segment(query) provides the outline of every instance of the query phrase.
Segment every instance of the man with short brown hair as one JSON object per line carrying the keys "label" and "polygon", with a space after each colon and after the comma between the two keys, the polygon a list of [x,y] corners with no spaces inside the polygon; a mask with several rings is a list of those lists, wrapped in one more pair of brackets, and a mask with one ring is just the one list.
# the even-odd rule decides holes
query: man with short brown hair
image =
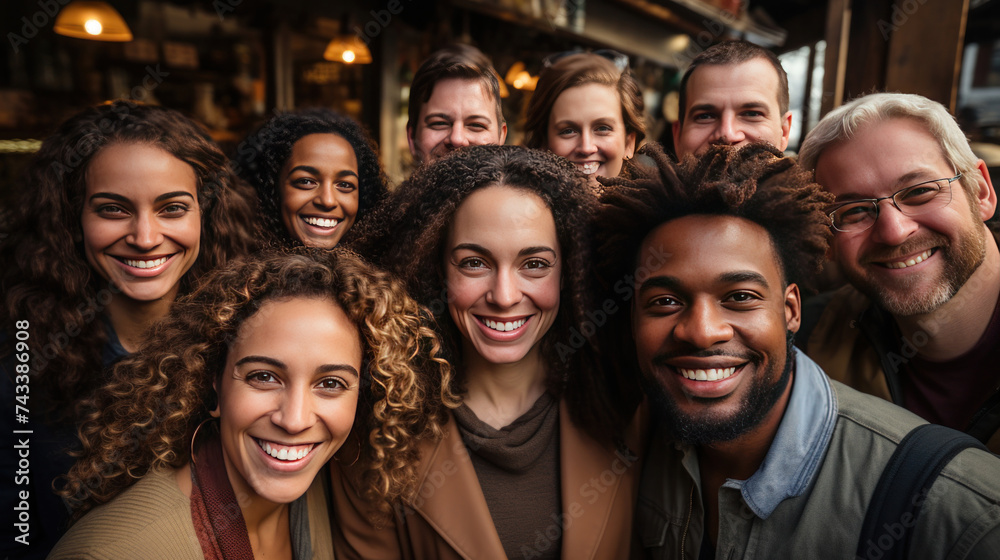
{"label": "man with short brown hair", "polygon": [[503,144],[506,138],[507,128],[502,111],[498,76],[488,58],[475,47],[458,44],[436,51],[418,68],[411,85],[406,129],[409,148],[415,162],[419,164],[430,163],[455,149],[470,145]]}
{"label": "man with short brown hair", "polygon": [[690,154],[700,155],[712,145],[726,145],[737,146],[756,141],[765,141],[783,151],[788,143],[792,116],[789,110],[789,97],[787,76],[778,59],[771,51],[745,41],[729,41],[712,46],[695,57],[681,79],[678,120],[672,125],[675,152],[679,160]]}

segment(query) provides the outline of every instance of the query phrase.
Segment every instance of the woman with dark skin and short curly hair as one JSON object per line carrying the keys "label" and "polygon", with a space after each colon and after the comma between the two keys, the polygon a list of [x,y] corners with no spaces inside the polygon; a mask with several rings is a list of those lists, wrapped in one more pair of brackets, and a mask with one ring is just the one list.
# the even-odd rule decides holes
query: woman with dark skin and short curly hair
{"label": "woman with dark skin and short curly hair", "polygon": [[628,59],[624,54],[604,50],[612,59],[593,53],[578,53],[562,56],[543,69],[527,108],[524,145],[538,149],[547,149],[570,160],[586,174],[598,176],[619,176],[626,162],[631,160],[645,137],[642,93],[628,69]]}
{"label": "woman with dark skin and short curly hair", "polygon": [[[30,546],[15,543],[17,556],[43,557],[65,529],[66,509],[51,490],[52,480],[73,465],[65,450],[75,444],[75,426],[84,413],[80,403],[104,380],[102,372],[116,360],[139,346],[146,326],[166,314],[176,296],[187,291],[204,272],[254,248],[252,193],[239,189],[222,152],[199,126],[179,113],[165,108],[118,101],[88,109],[67,120],[44,142],[29,169],[8,218],[0,254],[4,295],[0,304],[4,333],[13,341],[15,325],[28,325],[25,357],[15,365],[11,343],[0,347],[7,375],[0,376],[0,396],[13,407],[15,394],[20,396],[32,423],[9,426],[13,413],[0,426],[33,430],[30,506],[32,523]],[[5,485],[3,503],[19,504],[15,486]],[[4,472],[13,472],[13,454],[0,459]]]}
{"label": "woman with dark skin and short curly hair", "polygon": [[112,379],[95,398],[93,412],[79,431],[85,448],[63,492],[81,517],[49,558],[293,558],[332,558],[325,490],[328,480],[324,466],[343,445],[338,458],[358,470],[364,498],[388,511],[390,503],[411,489],[416,479],[416,446],[421,439],[438,439],[446,418],[445,405],[455,399],[449,390],[450,366],[438,356],[439,344],[425,312],[395,279],[342,248],[331,251],[299,248],[234,263],[210,273],[196,291],[176,303],[169,316],[157,324],[141,351],[117,365]]}
{"label": "woman with dark skin and short curly hair", "polygon": [[371,224],[361,245],[364,251],[404,279],[414,296],[434,313],[448,359],[458,372],[454,383],[464,402],[451,414],[443,440],[422,443],[417,492],[407,497],[395,530],[374,531],[359,514],[365,507],[342,487],[336,501],[342,531],[334,536],[338,552],[346,557],[487,558],[618,558],[628,547],[638,469],[635,465],[641,446],[638,423],[625,427],[635,411],[615,408],[590,340],[610,312],[590,300],[589,222],[593,200],[586,187],[587,179],[568,162],[550,153],[513,146],[479,146],[461,149],[417,171],[396,193]]}
{"label": "woman with dark skin and short curly hair", "polygon": [[362,127],[350,118],[327,109],[315,108],[276,115],[238,146],[235,162],[236,171],[257,190],[263,226],[271,240],[279,245],[302,244],[315,247],[332,248],[348,237],[353,226],[360,222],[380,203],[387,193],[387,181],[379,162],[377,148]]}

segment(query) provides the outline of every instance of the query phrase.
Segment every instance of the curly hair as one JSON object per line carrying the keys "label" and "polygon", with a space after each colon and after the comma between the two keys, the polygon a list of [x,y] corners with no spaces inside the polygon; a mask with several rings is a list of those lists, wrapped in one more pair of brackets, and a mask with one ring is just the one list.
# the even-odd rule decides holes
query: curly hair
{"label": "curly hair", "polygon": [[660,150],[649,150],[645,153],[656,162],[656,169],[632,180],[617,178],[601,178],[604,188],[597,216],[597,241],[600,258],[599,274],[604,284],[634,272],[638,248],[648,234],[659,225],[674,219],[694,214],[724,215],[742,218],[758,224],[767,231],[776,251],[785,282],[807,287],[822,263],[832,233],[824,209],[834,198],[813,181],[810,174],[767,143],[752,143],[737,149],[724,146],[714,146],[702,156],[689,156],[676,165]]}
{"label": "curly hair", "polygon": [[6,230],[7,238],[0,248],[0,260],[5,264],[1,279],[5,294],[0,305],[0,316],[31,321],[30,338],[37,342],[32,364],[43,397],[34,402],[45,405],[50,422],[79,418],[78,401],[96,387],[102,370],[102,350],[108,338],[98,318],[116,290],[102,289],[103,280],[89,266],[82,247],[81,215],[84,205],[87,169],[97,153],[112,144],[146,144],[158,147],[190,165],[196,175],[198,203],[202,211],[200,249],[196,262],[181,280],[181,293],[187,291],[204,272],[226,262],[229,258],[255,250],[253,194],[233,178],[221,149],[195,123],[174,110],[121,100],[90,108],[68,119],[46,140],[25,172],[24,186],[17,195]]}
{"label": "curly hair", "polygon": [[[566,160],[551,153],[517,146],[491,146],[469,146],[420,169],[395,192],[382,211],[368,224],[359,241],[359,250],[402,278],[413,295],[435,315],[446,355],[453,363],[461,363],[462,337],[448,311],[446,286],[443,266],[447,237],[457,209],[470,194],[482,188],[499,185],[523,190],[539,197],[552,212],[563,262],[561,295],[556,321],[541,341],[541,352],[547,366],[547,387],[566,401],[574,422],[596,438],[607,439],[615,435],[628,411],[618,411],[608,395],[606,380],[594,364],[595,348],[586,324],[589,320],[587,312],[596,309],[591,300],[592,267],[589,234],[594,198],[588,190],[587,178]],[[455,393],[463,392],[456,378]]]}
{"label": "curly hair", "polygon": [[588,53],[581,53],[564,57],[542,72],[535,90],[530,99],[526,110],[525,133],[524,145],[531,148],[547,149],[549,121],[552,109],[557,99],[566,89],[592,83],[604,85],[614,88],[621,103],[622,116],[627,133],[636,134],[635,146],[640,146],[646,135],[646,131],[643,114],[644,104],[639,86],[628,70],[621,71],[608,59],[596,54]]}
{"label": "curly hair", "polygon": [[427,312],[408,296],[399,281],[343,248],[328,250],[301,247],[269,252],[234,262],[209,274],[194,292],[177,301],[166,318],[157,323],[141,349],[115,366],[112,378],[93,398],[93,411],[78,431],[84,447],[61,492],[80,516],[93,507],[110,500],[154,468],[181,467],[190,461],[190,442],[197,427],[217,404],[213,383],[223,371],[228,349],[243,323],[270,300],[298,297],[324,297],[338,303],[360,333],[363,347],[362,382],[353,432],[368,439],[358,456],[365,497],[388,513],[390,504],[416,485],[417,444],[422,438],[440,437],[448,406],[457,406],[458,400],[450,391],[451,368],[439,355],[440,346]]}
{"label": "curly hair", "polygon": [[[338,135],[350,144],[357,160],[359,175],[359,203],[355,228],[387,195],[389,182],[380,164],[377,147],[363,127],[351,118],[321,107],[277,114],[238,145],[233,164],[235,171],[257,191],[260,209],[260,221],[270,244],[284,246],[301,244],[287,229],[281,218],[281,171],[291,155],[295,142],[310,134],[327,133]],[[352,236],[349,229],[342,241],[348,241]]]}

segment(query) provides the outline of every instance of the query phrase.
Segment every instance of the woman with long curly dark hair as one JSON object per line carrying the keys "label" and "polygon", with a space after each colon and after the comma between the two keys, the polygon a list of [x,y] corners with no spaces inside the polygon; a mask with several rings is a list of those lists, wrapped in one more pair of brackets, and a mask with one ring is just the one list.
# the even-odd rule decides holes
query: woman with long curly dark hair
{"label": "woman with long curly dark hair", "polygon": [[[14,543],[19,554],[44,556],[65,529],[66,508],[52,492],[51,482],[73,464],[65,449],[74,446],[76,425],[85,412],[81,404],[104,379],[103,372],[116,360],[137,348],[147,325],[166,314],[176,295],[186,292],[202,273],[254,247],[252,194],[237,189],[223,153],[200,127],[179,113],[165,108],[118,101],[88,109],[67,120],[43,143],[7,216],[6,237],[0,245],[4,294],[0,306],[4,332],[12,341],[16,325],[27,326],[26,358],[15,365],[9,353],[13,346],[4,342],[0,390],[5,406],[23,405],[31,422],[9,426],[13,413],[0,423],[7,434],[12,429],[32,429],[30,506],[32,527],[29,547]],[[20,504],[19,487],[4,485],[4,504]],[[13,472],[14,455],[8,453],[0,461],[4,472]]]}
{"label": "woman with long curly dark hair", "polygon": [[299,248],[235,262],[209,274],[197,290],[178,301],[138,353],[117,364],[112,379],[95,397],[93,412],[79,431],[85,447],[62,492],[82,517],[59,543],[50,558],[108,557],[119,558],[332,558],[325,492],[329,476],[316,477],[343,444],[345,451],[336,457],[359,471],[363,497],[385,510],[416,483],[416,443],[440,436],[450,392],[450,366],[438,356],[439,345],[426,313],[396,280],[342,248],[331,251]]}
{"label": "woman with long curly dark hair", "polygon": [[363,128],[350,118],[321,107],[276,115],[248,137],[237,149],[235,166],[242,177],[256,189],[259,198],[261,221],[271,241],[279,245],[302,244],[308,246],[331,248],[346,239],[354,225],[361,222],[387,195],[387,180],[379,162],[377,148]]}
{"label": "woman with long curly dark hair", "polygon": [[628,549],[638,470],[635,465],[641,445],[637,422],[628,424],[635,410],[620,409],[612,401],[591,340],[610,312],[590,300],[589,224],[593,199],[586,189],[587,178],[565,160],[550,153],[514,146],[479,146],[461,149],[419,170],[398,189],[362,239],[363,250],[405,280],[412,294],[435,314],[447,357],[456,369],[455,392],[462,394],[462,405],[452,412],[442,440],[422,443],[419,490],[405,499],[395,526],[378,531],[364,524],[363,505],[344,489],[337,499],[340,533],[334,533],[339,553],[347,557],[478,558],[618,558]]}

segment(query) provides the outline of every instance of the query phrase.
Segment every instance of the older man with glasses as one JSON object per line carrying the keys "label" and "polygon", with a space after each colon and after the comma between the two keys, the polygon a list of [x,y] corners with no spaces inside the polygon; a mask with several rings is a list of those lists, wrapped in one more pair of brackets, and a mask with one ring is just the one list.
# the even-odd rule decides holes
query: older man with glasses
{"label": "older man with glasses", "polygon": [[799,342],[831,377],[907,408],[931,422],[965,431],[986,443],[993,452],[1000,452],[1000,257],[996,235],[983,223],[994,214],[997,198],[984,161],[975,157],[962,131],[943,106],[920,96],[907,94],[871,94],[830,112],[807,137],[801,148],[800,164],[815,171],[815,180],[836,197],[827,211],[834,233],[829,253],[851,285],[807,303]]}

